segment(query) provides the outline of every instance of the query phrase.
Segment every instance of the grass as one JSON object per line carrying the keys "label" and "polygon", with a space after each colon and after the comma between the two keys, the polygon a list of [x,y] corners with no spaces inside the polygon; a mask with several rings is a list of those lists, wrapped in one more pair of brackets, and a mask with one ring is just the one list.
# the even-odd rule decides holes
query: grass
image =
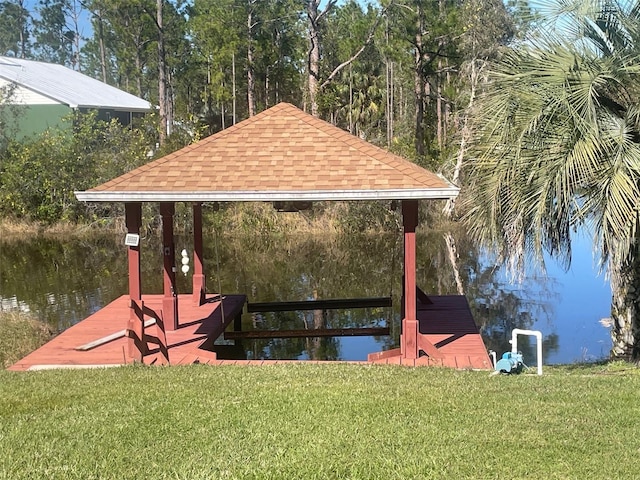
{"label": "grass", "polygon": [[0,479],[335,479],[528,478],[567,479],[638,478],[640,411],[640,369],[624,364],[546,368],[545,375],[491,376],[486,372],[454,371],[445,369],[343,364],[293,364],[257,367],[228,366],[132,367],[98,370],[69,370],[20,373],[0,371]]}
{"label": "grass", "polygon": [[4,312],[0,311],[0,368],[6,368],[42,345],[51,339],[52,333],[49,327],[28,314],[16,311],[10,311]]}

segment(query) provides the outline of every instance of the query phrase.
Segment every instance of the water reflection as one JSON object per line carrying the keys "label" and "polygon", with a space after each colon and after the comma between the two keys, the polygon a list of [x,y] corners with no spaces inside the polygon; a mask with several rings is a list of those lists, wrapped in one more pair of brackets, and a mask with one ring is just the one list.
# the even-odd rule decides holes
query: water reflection
{"label": "water reflection", "polygon": [[[376,328],[381,329],[398,322],[399,318],[392,307],[376,307],[371,308],[335,309],[300,311],[256,312],[243,315],[242,332],[265,332],[286,330],[295,334],[302,331],[311,335],[316,331],[321,333],[317,336],[309,336],[305,338],[297,338],[293,335],[289,338],[269,338],[236,340],[235,344],[243,351],[242,358],[253,359],[349,360],[354,359],[366,359],[367,354],[392,345],[392,338],[388,336],[377,336],[366,339],[350,337],[325,337],[326,329],[347,329]],[[218,345],[230,345],[234,343],[218,340]],[[369,348],[365,352],[362,348]],[[225,354],[223,349],[220,353]]]}
{"label": "water reflection", "polygon": [[[389,325],[391,335],[381,337],[323,337],[245,340],[241,342],[219,342],[219,354],[234,357],[364,360],[367,353],[397,347],[399,337],[402,264],[402,237],[397,234],[338,237],[301,236],[293,237],[244,236],[240,238],[211,236],[205,239],[205,270],[208,292],[246,293],[249,302],[266,302],[341,298],[392,297],[394,306],[389,308],[243,314],[243,330],[254,329],[348,328]],[[128,291],[126,249],[120,236],[98,236],[90,240],[66,240],[40,239],[4,244],[0,248],[0,309],[18,308],[33,312],[60,332]],[[487,264],[486,258],[464,236],[456,235],[456,251],[454,256],[440,233],[430,232],[418,236],[417,283],[425,292],[438,295],[455,294],[463,288],[487,346],[499,354],[510,349],[509,341],[512,328],[539,328],[543,331],[545,357],[559,362],[579,360],[573,353],[571,358],[562,357],[561,344],[571,345],[571,336],[577,325],[560,325],[555,312],[568,288],[556,280],[533,276],[517,287],[510,284],[501,270]],[[144,238],[142,242],[143,293],[162,293],[162,249],[158,238]],[[523,337],[521,347],[526,359],[535,360],[535,346]],[[178,275],[178,292],[190,292],[191,276]],[[177,252],[185,248],[191,252],[191,238],[181,238],[176,241]],[[600,336],[607,338],[603,328]]]}

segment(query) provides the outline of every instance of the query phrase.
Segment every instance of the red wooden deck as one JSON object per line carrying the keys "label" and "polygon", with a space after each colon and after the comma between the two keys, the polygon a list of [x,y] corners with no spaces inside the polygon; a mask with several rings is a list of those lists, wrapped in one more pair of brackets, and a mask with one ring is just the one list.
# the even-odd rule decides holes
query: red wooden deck
{"label": "red wooden deck", "polygon": [[[9,370],[21,370],[63,367],[79,367],[121,365],[126,363],[125,355],[127,347],[127,339],[122,337],[85,351],[76,350],[81,346],[125,329],[129,318],[129,296],[123,295],[84,320],[69,328],[40,348],[25,357],[9,368]],[[246,299],[245,295],[224,295],[222,309],[218,296],[211,296],[200,306],[193,305],[191,295],[179,295],[178,302],[180,325],[176,331],[166,331],[169,359],[172,364],[191,363],[197,360],[204,362],[217,359],[215,353],[199,347],[210,337],[217,338],[238,313],[242,312]],[[143,295],[144,306],[159,312],[162,306],[162,295]],[[144,358],[144,363],[154,363],[160,356],[156,345],[149,344],[150,352]],[[146,329],[147,334],[156,335],[156,326],[151,326]],[[225,317],[223,322],[222,311]]]}
{"label": "red wooden deck", "polygon": [[[443,358],[437,359],[424,356],[414,360],[402,358],[399,349],[370,354],[368,362],[416,366],[427,365],[451,367],[461,369],[491,369],[491,363],[464,296],[429,296],[433,303],[429,305],[421,305],[418,310],[419,331],[443,353]],[[129,318],[129,297],[125,295],[115,300],[91,316],[68,329],[9,368],[9,370],[19,371],[52,368],[84,368],[94,366],[114,366],[126,363],[127,339],[122,337],[85,351],[76,350],[81,346],[125,329]],[[180,328],[166,333],[170,364],[190,364],[196,362],[213,365],[236,364],[261,365],[294,362],[290,360],[222,360],[217,358],[215,353],[206,349],[206,345],[212,343],[243,309],[246,299],[245,295],[225,295],[222,309],[217,296],[210,296],[202,306],[193,305],[191,295],[180,295],[178,301]],[[157,311],[161,309],[163,295],[143,295],[144,306]],[[149,344],[150,353],[144,357],[144,363],[155,363],[161,357],[156,345]],[[156,326],[147,327],[147,334],[155,335]]]}
{"label": "red wooden deck", "polygon": [[491,369],[492,365],[486,348],[473,318],[467,301],[464,296],[457,295],[437,296],[429,295],[432,304],[419,304],[417,314],[419,325],[419,333],[435,346],[444,357],[439,359],[426,356],[422,356],[417,359],[405,359],[400,354],[400,348],[369,355],[369,361],[375,363],[397,364],[414,366],[425,365],[442,366],[460,369]]}

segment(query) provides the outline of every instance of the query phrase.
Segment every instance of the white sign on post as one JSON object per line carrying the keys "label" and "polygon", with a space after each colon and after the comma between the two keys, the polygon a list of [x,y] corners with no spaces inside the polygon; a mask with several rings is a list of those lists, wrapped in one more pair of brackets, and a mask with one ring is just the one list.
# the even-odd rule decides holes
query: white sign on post
{"label": "white sign on post", "polygon": [[140,236],[137,234],[127,233],[125,239],[125,245],[128,246],[136,247],[140,244],[139,243]]}

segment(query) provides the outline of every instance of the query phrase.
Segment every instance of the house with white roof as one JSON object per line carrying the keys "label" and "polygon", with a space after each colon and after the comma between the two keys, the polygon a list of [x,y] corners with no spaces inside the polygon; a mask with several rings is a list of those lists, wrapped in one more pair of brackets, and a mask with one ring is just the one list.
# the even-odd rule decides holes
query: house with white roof
{"label": "house with white roof", "polygon": [[133,119],[152,111],[153,106],[145,100],[61,65],[9,57],[0,56],[0,124],[0,129],[13,128],[18,138],[39,133],[51,127],[69,128],[69,123],[63,120],[65,116],[74,111],[86,112],[96,110],[100,119],[105,120],[116,119],[125,126],[131,124]]}

